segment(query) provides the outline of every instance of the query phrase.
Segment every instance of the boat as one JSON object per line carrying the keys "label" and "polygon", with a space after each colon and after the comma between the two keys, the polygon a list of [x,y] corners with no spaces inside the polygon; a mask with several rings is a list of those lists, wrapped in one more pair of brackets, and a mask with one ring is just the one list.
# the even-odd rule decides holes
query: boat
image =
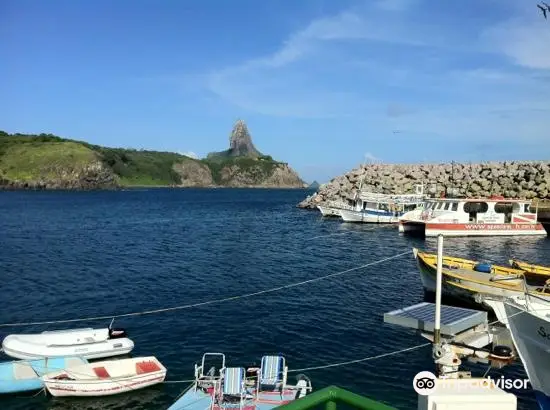
{"label": "boat", "polygon": [[399,218],[399,231],[405,234],[409,234],[432,237],[442,234],[446,236],[546,236],[547,233],[541,223],[537,222],[537,213],[530,210],[531,200],[516,200],[493,196],[486,199],[464,199],[440,198],[426,200],[422,209],[416,209],[406,213]]}
{"label": "boat", "polygon": [[[514,296],[522,295],[527,291],[546,300],[550,300],[550,287],[546,285],[542,286],[527,285],[523,271],[513,268],[478,262],[460,258],[444,256],[442,263],[442,289],[444,294],[469,301],[484,302],[483,297],[490,296],[497,299],[503,299]],[[427,291],[436,292],[437,255],[419,251],[413,247],[413,254],[417,261],[423,286]],[[492,309],[491,305],[484,303],[488,307]]]}
{"label": "boat", "polygon": [[349,204],[342,201],[328,201],[322,204],[316,206],[324,217],[339,217],[341,216],[340,212],[343,210],[349,210],[353,209],[354,205]]}
{"label": "boat", "polygon": [[123,329],[107,328],[99,329],[83,328],[81,329],[46,331],[36,334],[14,334],[6,336],[2,343],[2,348],[7,355],[18,359],[37,359],[45,357],[72,356],[79,356],[89,359],[96,359],[128,354],[134,347],[133,341],[126,337],[126,333]]}
{"label": "boat", "polygon": [[341,209],[340,214],[344,222],[382,223],[398,223],[400,217],[405,213],[414,210],[423,205],[424,201],[424,194],[397,195],[393,195],[369,192],[361,192],[358,197],[355,208],[351,209]]}
{"label": "boat", "polygon": [[81,357],[56,357],[54,358],[47,358],[32,360],[23,360],[4,362],[0,362],[0,394],[25,392],[42,389],[45,385],[40,377],[49,372],[62,369],[68,367],[87,363],[87,360]]}
{"label": "boat", "polygon": [[251,367],[247,369],[243,367],[226,367],[225,357],[224,353],[204,353],[200,366],[195,365],[195,380],[189,389],[169,407],[169,410],[202,410],[210,408],[218,410],[227,409],[249,409],[268,410],[291,402],[307,395],[312,390],[310,380],[304,375],[298,375],[296,385],[287,384],[288,370],[284,357],[279,355],[267,356],[262,357],[260,367]]}
{"label": "boat", "polygon": [[517,297],[511,298],[504,302],[504,306],[511,335],[527,374],[531,385],[541,409],[550,409],[550,306],[547,302],[529,294],[526,298]]}
{"label": "boat", "polygon": [[515,267],[513,268],[519,269],[526,272],[526,274],[534,275],[538,275],[550,278],[550,267],[532,264],[515,259],[510,259],[509,262],[510,266]]}
{"label": "boat", "polygon": [[166,375],[166,368],[153,356],[141,357],[102,361],[69,367],[63,370],[49,373],[42,377],[45,387],[52,396],[104,396],[122,393],[151,386],[163,382]]}

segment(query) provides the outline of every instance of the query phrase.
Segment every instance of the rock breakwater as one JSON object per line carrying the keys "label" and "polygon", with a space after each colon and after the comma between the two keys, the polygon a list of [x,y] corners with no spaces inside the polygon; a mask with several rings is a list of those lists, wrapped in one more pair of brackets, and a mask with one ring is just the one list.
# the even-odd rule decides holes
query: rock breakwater
{"label": "rock breakwater", "polygon": [[328,201],[352,199],[361,186],[364,190],[389,194],[400,194],[413,193],[415,185],[423,183],[425,192],[438,196],[442,192],[449,192],[448,196],[471,197],[484,197],[492,195],[501,195],[507,198],[550,199],[550,162],[505,161],[476,164],[455,163],[439,164],[370,164],[359,167],[343,175],[333,178],[329,183],[321,185],[317,193],[308,197],[297,207],[314,209],[318,204]]}

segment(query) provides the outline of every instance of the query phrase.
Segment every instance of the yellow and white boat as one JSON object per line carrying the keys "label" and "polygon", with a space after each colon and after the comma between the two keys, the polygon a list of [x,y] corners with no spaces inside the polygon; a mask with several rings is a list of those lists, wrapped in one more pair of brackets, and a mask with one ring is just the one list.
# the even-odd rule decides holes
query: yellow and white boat
{"label": "yellow and white boat", "polygon": [[[525,271],[509,267],[487,264],[460,258],[444,256],[442,274],[443,278],[442,289],[445,294],[464,299],[479,301],[479,296],[490,296],[500,298],[505,298],[520,295],[524,295],[527,290],[531,294],[540,296],[550,301],[550,292],[548,288],[528,285],[524,281]],[[414,247],[413,252],[418,264],[424,289],[435,293],[436,285],[437,255],[420,251]]]}
{"label": "yellow and white boat", "polygon": [[527,275],[544,277],[544,279],[550,279],[550,267],[532,264],[518,260],[514,259],[509,259],[509,263],[513,268],[523,270]]}

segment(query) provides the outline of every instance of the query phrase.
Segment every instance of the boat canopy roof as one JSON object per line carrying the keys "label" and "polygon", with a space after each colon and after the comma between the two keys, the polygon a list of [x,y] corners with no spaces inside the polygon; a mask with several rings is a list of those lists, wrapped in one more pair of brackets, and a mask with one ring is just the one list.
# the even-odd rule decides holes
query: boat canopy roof
{"label": "boat canopy roof", "polygon": [[499,197],[501,198],[429,198],[424,201],[429,202],[486,202],[497,203],[501,202],[508,203],[531,203],[532,201],[528,199],[515,199],[505,198]]}
{"label": "boat canopy roof", "polygon": [[422,203],[426,199],[424,195],[416,194],[386,194],[370,192],[363,191],[359,193],[359,197],[362,201],[371,202],[385,203],[404,204],[413,204]]}

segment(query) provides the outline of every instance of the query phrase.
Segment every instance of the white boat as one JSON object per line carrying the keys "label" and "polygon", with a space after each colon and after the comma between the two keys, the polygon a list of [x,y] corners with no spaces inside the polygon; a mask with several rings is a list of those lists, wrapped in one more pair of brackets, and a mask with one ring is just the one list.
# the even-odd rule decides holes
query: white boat
{"label": "white boat", "polygon": [[408,234],[417,234],[428,237],[433,237],[442,234],[446,236],[508,236],[512,235],[533,236],[546,236],[547,234],[541,223],[537,222],[537,213],[530,210],[531,201],[506,199],[494,196],[486,199],[433,199],[427,200],[422,209],[417,209],[406,213],[399,218],[399,231]]}
{"label": "white boat", "polygon": [[42,378],[45,386],[52,396],[104,396],[122,393],[151,386],[163,382],[166,375],[166,369],[154,356],[143,357],[104,361],[69,367],[63,370],[46,374]]}
{"label": "white boat", "polygon": [[504,304],[508,324],[513,340],[526,371],[531,385],[541,409],[550,409],[550,303],[530,295],[524,298],[518,297],[510,298]]}
{"label": "white boat", "polygon": [[347,210],[341,209],[340,214],[342,218],[345,222],[382,223],[397,223],[400,217],[406,212],[414,210],[423,205],[425,196],[421,194],[401,195],[394,195],[366,192],[361,192],[358,197],[356,208]]}
{"label": "white boat", "polygon": [[339,217],[341,216],[340,211],[350,209],[348,210],[354,209],[354,206],[348,203],[341,201],[328,201],[322,204],[316,206],[323,216],[330,216]]}
{"label": "white boat", "polygon": [[126,332],[122,329],[103,328],[103,329],[84,328],[82,329],[47,331],[36,334],[15,334],[9,335],[2,341],[2,348],[7,355],[19,359],[37,359],[45,357],[72,356],[80,356],[87,359],[96,359],[127,354],[135,347],[133,341],[126,337]]}

